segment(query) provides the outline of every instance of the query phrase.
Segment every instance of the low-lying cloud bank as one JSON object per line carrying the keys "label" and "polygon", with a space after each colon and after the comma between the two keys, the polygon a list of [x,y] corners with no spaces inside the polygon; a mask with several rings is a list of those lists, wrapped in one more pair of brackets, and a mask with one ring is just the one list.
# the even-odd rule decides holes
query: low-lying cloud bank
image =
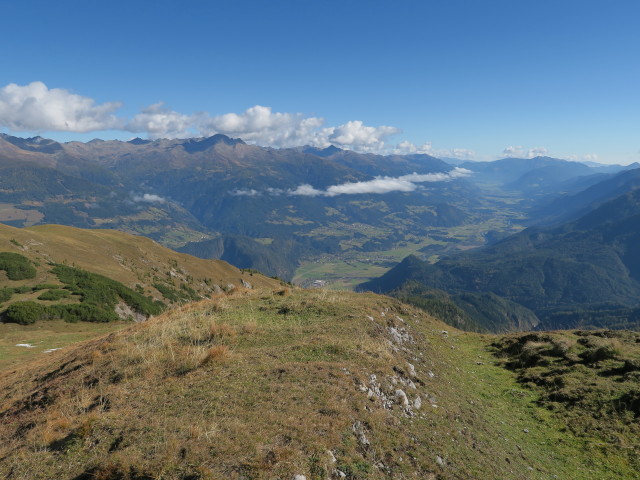
{"label": "low-lying cloud bank", "polygon": [[166,199],[158,195],[146,193],[142,195],[137,194],[132,196],[132,200],[137,203],[141,202],[148,203],[165,203]]}
{"label": "low-lying cloud bank", "polygon": [[308,184],[303,184],[294,189],[268,189],[264,191],[260,191],[253,189],[237,189],[230,192],[233,196],[259,196],[264,194],[273,195],[305,196],[314,197],[322,196],[327,197],[334,197],[340,195],[367,194],[383,194],[393,192],[411,192],[419,188],[420,183],[442,182],[470,176],[473,172],[463,168],[457,167],[449,172],[422,174],[414,173],[398,177],[379,176],[370,181],[351,182],[330,186],[324,190],[318,189]]}
{"label": "low-lying cloud bank", "polygon": [[212,115],[206,112],[186,114],[175,111],[160,102],[146,107],[131,118],[118,117],[115,112],[123,106],[120,102],[110,102],[98,104],[91,98],[82,96],[60,88],[49,88],[42,82],[37,81],[26,85],[10,84],[0,88],[0,128],[4,127],[16,132],[74,132],[83,133],[95,131],[115,130],[146,135],[151,139],[164,138],[187,138],[212,135],[218,133],[241,138],[247,142],[262,146],[285,148],[306,145],[322,148],[333,146],[365,153],[428,153],[446,157],[473,158],[473,152],[464,149],[432,150],[429,142],[419,147],[405,141],[395,146],[387,144],[389,137],[403,133],[398,127],[384,125],[371,127],[356,119],[337,126],[326,126],[324,118],[297,113],[274,112],[271,107],[256,105],[240,113],[228,113],[220,115]]}

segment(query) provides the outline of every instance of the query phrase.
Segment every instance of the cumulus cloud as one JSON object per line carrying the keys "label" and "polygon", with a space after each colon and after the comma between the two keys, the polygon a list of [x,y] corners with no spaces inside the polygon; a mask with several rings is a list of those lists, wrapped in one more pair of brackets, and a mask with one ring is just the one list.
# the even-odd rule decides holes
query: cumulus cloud
{"label": "cumulus cloud", "polygon": [[185,138],[194,136],[194,132],[191,130],[198,121],[198,115],[188,115],[182,114],[165,107],[163,102],[159,102],[144,109],[132,118],[126,125],[126,130],[133,132],[145,132],[152,138]]}
{"label": "cumulus cloud", "polygon": [[345,124],[335,127],[330,127],[322,130],[321,136],[326,138],[327,142],[336,146],[362,151],[379,151],[383,149],[385,144],[384,140],[389,136],[401,133],[401,130],[395,127],[387,126],[373,127],[364,125],[362,121],[350,121]]}
{"label": "cumulus cloud", "polygon": [[331,145],[363,152],[379,151],[384,149],[386,137],[402,132],[398,128],[389,126],[367,126],[361,121],[351,121],[338,126],[323,127],[325,122],[323,118],[294,113],[273,112],[271,107],[256,105],[239,114],[229,113],[204,119],[198,127],[202,135],[209,135],[220,133],[234,137],[239,137],[248,142],[266,146],[272,146],[282,148],[309,145],[321,148],[325,148]]}
{"label": "cumulus cloud", "polygon": [[533,158],[539,156],[545,156],[549,151],[544,147],[534,147],[527,150],[522,146],[508,146],[503,150],[503,154],[505,157],[516,158]]}
{"label": "cumulus cloud", "polygon": [[0,88],[0,125],[15,131],[51,131],[86,132],[122,128],[123,121],[112,114],[122,106],[119,102],[109,102],[97,106],[93,99],[81,96],[59,88],[49,89],[44,83],[36,81],[24,86],[18,85],[13,83]]}
{"label": "cumulus cloud", "polygon": [[405,140],[396,145],[396,147],[392,153],[400,155],[415,154],[424,154],[433,155],[433,150],[431,142],[427,142],[421,145],[422,146],[417,146],[411,142]]}
{"label": "cumulus cloud", "polygon": [[315,145],[321,141],[317,138],[319,129],[325,121],[321,118],[315,117],[307,117],[300,113],[289,113],[273,112],[271,107],[256,105],[239,114],[235,113],[229,113],[217,116],[203,118],[199,127],[200,133],[204,135],[219,133],[234,137],[240,137],[245,141],[265,146],[284,147],[300,146],[306,144]]}
{"label": "cumulus cloud", "polygon": [[547,154],[548,150],[544,147],[536,147],[529,149],[529,150],[527,154],[528,158],[533,158],[539,156],[543,156]]}
{"label": "cumulus cloud", "polygon": [[454,158],[462,160],[471,160],[476,157],[476,153],[472,150],[459,148],[447,149],[434,149],[430,141],[418,146],[408,141],[404,141],[396,145],[398,146],[391,152],[399,155],[418,154],[425,154],[442,158]]}
{"label": "cumulus cloud", "polygon": [[[96,104],[95,100],[72,93],[64,89],[49,89],[43,82],[33,82],[27,85],[10,84],[0,88],[0,126],[16,131],[42,132],[49,131],[87,132],[112,129],[147,135],[151,138],[183,138],[212,135],[218,133],[241,138],[248,143],[279,148],[295,147],[305,145],[325,148],[331,145],[360,152],[389,153],[393,151],[387,144],[388,138],[402,132],[399,128],[387,125],[371,126],[359,120],[353,120],[336,126],[326,125],[324,118],[297,113],[274,112],[271,107],[256,105],[239,114],[233,112],[215,116],[205,113],[185,114],[168,108],[161,102],[148,106],[129,119],[119,117],[114,114],[122,105],[118,102]],[[434,150],[429,142],[418,146],[405,141],[398,144],[394,153],[428,153],[433,155],[466,158],[474,155],[472,151],[462,149],[444,150]]]}
{"label": "cumulus cloud", "polygon": [[135,202],[154,203],[165,203],[166,199],[158,195],[145,193],[146,194],[140,195],[134,195],[133,197],[133,201]]}

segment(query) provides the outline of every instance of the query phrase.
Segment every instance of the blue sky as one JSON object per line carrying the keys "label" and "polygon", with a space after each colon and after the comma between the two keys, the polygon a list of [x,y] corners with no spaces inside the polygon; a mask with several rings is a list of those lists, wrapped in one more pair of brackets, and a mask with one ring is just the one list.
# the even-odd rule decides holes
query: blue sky
{"label": "blue sky", "polygon": [[221,132],[263,145],[289,146],[299,142],[387,153],[412,151],[479,159],[494,159],[509,153],[520,157],[542,153],[558,157],[624,163],[640,160],[640,1],[521,1],[515,0],[365,1],[154,1],[120,2],[74,1],[40,2],[24,0],[4,3],[0,33],[0,130],[22,136],[38,134],[60,140],[204,135]]}

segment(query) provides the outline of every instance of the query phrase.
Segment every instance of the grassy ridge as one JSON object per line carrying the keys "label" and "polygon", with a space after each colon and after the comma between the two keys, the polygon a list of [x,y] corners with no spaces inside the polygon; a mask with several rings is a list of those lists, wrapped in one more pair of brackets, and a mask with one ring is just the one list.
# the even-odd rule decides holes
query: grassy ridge
{"label": "grassy ridge", "polygon": [[[4,281],[0,272],[0,287],[20,288],[25,286],[25,291],[10,301],[37,300],[36,296],[30,295],[31,288],[39,284],[59,284],[56,273],[52,272],[49,264],[59,264],[77,268],[103,276],[120,283],[143,296],[170,303],[174,300],[166,297],[153,285],[162,285],[166,291],[173,290],[189,293],[189,299],[206,297],[222,288],[242,286],[244,281],[256,287],[267,286],[278,286],[278,282],[253,272],[245,273],[221,261],[204,260],[170,250],[146,238],[108,230],[87,230],[56,225],[46,225],[25,229],[19,229],[0,224],[0,258],[10,258],[16,266],[15,259],[22,257],[24,264],[29,266],[32,277],[20,280],[7,277]],[[183,302],[185,298],[178,298],[177,302]]]}
{"label": "grassy ridge", "polygon": [[[332,476],[353,479],[413,478],[434,479],[471,479],[634,478],[636,471],[627,453],[592,442],[568,428],[563,418],[538,403],[539,393],[518,382],[517,374],[496,364],[488,345],[496,338],[455,331],[420,311],[391,299],[367,293],[285,290],[236,292],[171,311],[151,320],[21,367],[7,370],[0,377],[0,435],[8,440],[0,445],[0,474],[21,478],[93,478],[234,479],[291,478],[297,473],[316,480]],[[630,446],[634,439],[621,433]]]}

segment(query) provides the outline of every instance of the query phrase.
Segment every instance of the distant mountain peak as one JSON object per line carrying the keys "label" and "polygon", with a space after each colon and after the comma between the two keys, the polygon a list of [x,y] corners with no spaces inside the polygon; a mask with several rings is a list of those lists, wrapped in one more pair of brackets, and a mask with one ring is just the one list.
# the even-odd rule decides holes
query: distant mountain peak
{"label": "distant mountain peak", "polygon": [[194,138],[186,139],[182,144],[183,148],[189,153],[195,153],[204,151],[218,144],[223,143],[232,146],[239,144],[246,144],[243,140],[236,138],[234,139],[222,134],[216,134],[209,137]]}
{"label": "distant mountain peak", "polygon": [[146,140],[139,137],[137,137],[133,139],[126,142],[135,145],[143,145],[147,144],[152,143],[152,141],[147,139]]}
{"label": "distant mountain peak", "polygon": [[62,150],[62,146],[56,141],[38,136],[27,138],[16,137],[6,134],[2,134],[2,139],[10,143],[23,150],[44,153],[53,153]]}
{"label": "distant mountain peak", "polygon": [[333,145],[331,145],[322,149],[317,147],[307,146],[302,148],[302,152],[311,154],[325,158],[337,153],[342,152],[343,150]]}

